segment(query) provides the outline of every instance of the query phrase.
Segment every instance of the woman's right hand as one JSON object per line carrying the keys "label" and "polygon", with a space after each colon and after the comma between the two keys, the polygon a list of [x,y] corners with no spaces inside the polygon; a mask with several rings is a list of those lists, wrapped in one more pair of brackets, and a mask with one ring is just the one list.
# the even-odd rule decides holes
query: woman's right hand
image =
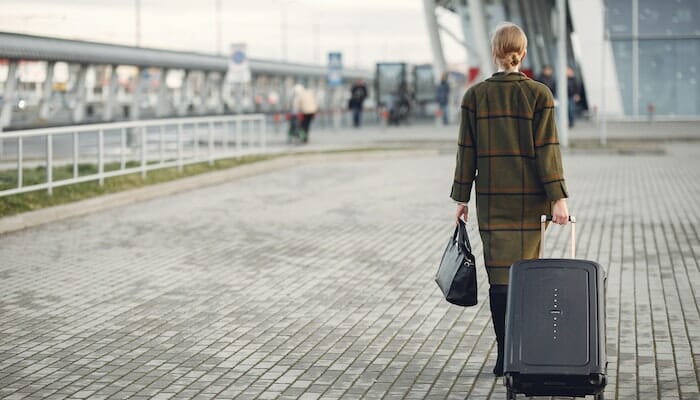
{"label": "woman's right hand", "polygon": [[555,201],[552,208],[552,222],[562,225],[568,224],[569,220],[569,214],[566,199],[560,199]]}
{"label": "woman's right hand", "polygon": [[468,219],[468,208],[466,205],[462,204],[458,204],[457,206],[457,210],[456,215],[455,224],[459,223],[460,216],[466,222]]}

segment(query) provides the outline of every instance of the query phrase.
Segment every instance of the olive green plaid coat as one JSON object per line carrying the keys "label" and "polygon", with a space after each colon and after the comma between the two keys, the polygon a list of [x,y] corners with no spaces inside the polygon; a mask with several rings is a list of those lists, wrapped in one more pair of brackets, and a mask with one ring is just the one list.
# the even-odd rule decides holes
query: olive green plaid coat
{"label": "olive green plaid coat", "polygon": [[565,184],[560,151],[554,117],[554,105],[552,93],[546,86],[530,79],[521,73],[496,73],[490,78],[470,88],[463,97],[455,176],[450,197],[458,202],[468,203],[473,185],[476,181],[476,198],[479,229],[483,244],[485,264],[491,284],[508,284],[510,267],[516,260],[537,258],[540,244],[540,214],[551,214],[551,202],[568,196]]}

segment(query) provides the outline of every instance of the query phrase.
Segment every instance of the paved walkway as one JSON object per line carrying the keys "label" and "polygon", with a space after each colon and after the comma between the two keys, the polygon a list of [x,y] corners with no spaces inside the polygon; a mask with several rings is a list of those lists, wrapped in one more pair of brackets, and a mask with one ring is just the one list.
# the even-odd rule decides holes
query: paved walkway
{"label": "paved walkway", "polygon": [[[505,399],[504,386],[489,373],[496,356],[484,272],[480,274],[480,300],[477,307],[461,308],[444,303],[432,279],[451,228],[453,205],[448,198],[454,154],[421,158],[311,164],[48,225],[0,237],[0,398],[59,398],[374,399]],[[699,399],[700,331],[699,294],[700,212],[695,200],[700,196],[700,143],[670,145],[666,156],[577,153],[564,155],[573,211],[578,219],[578,256],[598,261],[608,268],[607,325],[610,382],[605,393],[608,399]],[[568,231],[556,227],[549,231],[548,254],[564,256]],[[478,253],[480,249],[473,217],[469,227]]]}
{"label": "paved walkway", "polygon": [[[335,130],[323,127],[312,127],[311,132],[312,143],[345,143],[358,140],[367,142],[386,141],[395,141],[403,138],[412,141],[431,141],[455,140],[458,126],[456,123],[448,126],[437,125],[423,119],[409,126],[391,127],[373,124],[368,124],[360,129],[346,128]],[[608,141],[640,141],[691,140],[700,140],[700,120],[688,121],[608,121],[605,129]],[[598,120],[577,119],[575,127],[568,130],[569,138],[572,142],[596,142],[600,140],[601,132],[604,128]],[[277,128],[271,124],[268,139],[271,143],[278,143],[285,138],[283,125]]]}

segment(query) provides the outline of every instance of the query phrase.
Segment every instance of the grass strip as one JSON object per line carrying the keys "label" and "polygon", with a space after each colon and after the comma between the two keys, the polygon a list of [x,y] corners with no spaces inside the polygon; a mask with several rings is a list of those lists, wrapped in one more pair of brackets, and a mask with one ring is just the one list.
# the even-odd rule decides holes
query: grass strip
{"label": "grass strip", "polygon": [[[53,195],[48,194],[47,190],[39,190],[8,196],[0,197],[0,218],[20,213],[81,200],[105,194],[113,193],[209,172],[267,160],[276,156],[263,155],[265,156],[249,156],[238,158],[216,160],[212,166],[207,162],[184,165],[181,173],[174,167],[160,169],[148,171],[146,178],[142,179],[140,172],[108,178],[104,179],[104,185],[100,186],[98,180],[53,188]],[[39,184],[46,182],[46,167],[37,167],[23,170],[23,185]],[[0,171],[0,188],[5,189],[15,187],[17,182],[16,171]],[[73,165],[69,165],[53,168],[54,181],[73,177]],[[83,176],[97,173],[96,164],[79,164],[79,176]],[[115,166],[106,164],[105,171],[119,169],[119,164]],[[139,162],[127,163],[127,168],[138,166]]]}
{"label": "grass strip", "polygon": [[[47,207],[59,205],[86,199],[98,196],[170,181],[181,178],[277,158],[289,155],[289,153],[270,155],[255,155],[217,160],[211,165],[206,161],[199,163],[184,165],[182,173],[178,172],[177,167],[171,167],[148,171],[146,178],[142,179],[140,172],[108,178],[104,179],[104,185],[100,186],[98,180],[59,187],[55,187],[51,196],[45,189],[8,196],[0,197],[0,218]],[[23,186],[46,183],[46,169],[44,165],[39,167],[23,169]],[[405,148],[368,147],[366,148],[300,152],[293,155],[327,154],[400,150],[405,150]],[[5,170],[0,172],[0,191],[17,187],[17,170]],[[74,177],[73,165],[65,165],[53,168],[53,181]],[[97,174],[97,164],[78,164],[78,176]],[[120,169],[120,163],[109,163],[104,165],[105,172]],[[126,162],[126,168],[137,167],[141,164],[137,161]]]}

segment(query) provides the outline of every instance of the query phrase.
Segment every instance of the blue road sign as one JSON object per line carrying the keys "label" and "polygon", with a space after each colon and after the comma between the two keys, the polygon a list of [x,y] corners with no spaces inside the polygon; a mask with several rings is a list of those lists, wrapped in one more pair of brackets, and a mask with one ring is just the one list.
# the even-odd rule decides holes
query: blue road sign
{"label": "blue road sign", "polygon": [[240,64],[244,62],[246,57],[245,52],[241,50],[237,50],[233,53],[232,58],[233,62],[236,64]]}
{"label": "blue road sign", "polygon": [[343,81],[342,72],[342,53],[338,52],[329,52],[328,55],[328,82],[329,86],[338,86],[342,85]]}

